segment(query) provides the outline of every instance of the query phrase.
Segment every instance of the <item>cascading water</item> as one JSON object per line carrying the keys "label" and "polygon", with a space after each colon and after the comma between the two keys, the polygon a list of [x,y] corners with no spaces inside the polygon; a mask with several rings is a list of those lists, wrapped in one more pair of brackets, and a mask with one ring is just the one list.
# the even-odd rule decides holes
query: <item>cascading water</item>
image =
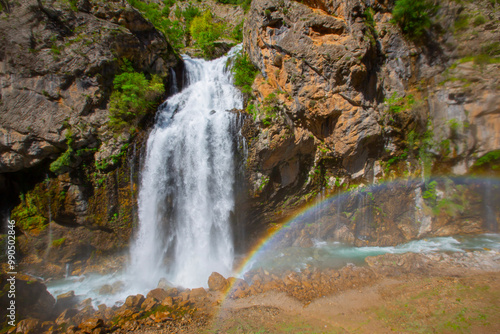
{"label": "cascading water", "polygon": [[212,61],[184,58],[188,86],[165,102],[159,110],[155,126],[148,139],[146,156],[142,174],[138,203],[139,209],[139,228],[136,241],[131,248],[131,263],[129,271],[140,283],[150,286],[157,284],[159,279],[163,277],[175,284],[190,287],[206,286],[209,275],[214,271],[226,275],[231,273],[234,254],[231,226],[231,218],[234,207],[234,189],[235,169],[234,162],[237,115],[228,111],[235,108],[242,108],[242,95],[231,83],[231,76],[226,66],[227,59],[240,49],[235,47],[227,56]]}

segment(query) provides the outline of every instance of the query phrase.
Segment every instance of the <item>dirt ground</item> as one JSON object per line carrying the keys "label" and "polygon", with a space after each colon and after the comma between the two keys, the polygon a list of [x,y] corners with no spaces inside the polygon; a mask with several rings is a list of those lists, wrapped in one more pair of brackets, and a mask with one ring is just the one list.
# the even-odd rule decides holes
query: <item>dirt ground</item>
{"label": "dirt ground", "polygon": [[426,333],[500,333],[500,272],[470,274],[460,277],[434,277],[408,276],[395,279],[384,278],[371,286],[346,291],[339,294],[317,299],[306,305],[282,293],[271,292],[236,300],[228,300],[222,303],[218,313],[206,329],[193,329],[192,333]]}

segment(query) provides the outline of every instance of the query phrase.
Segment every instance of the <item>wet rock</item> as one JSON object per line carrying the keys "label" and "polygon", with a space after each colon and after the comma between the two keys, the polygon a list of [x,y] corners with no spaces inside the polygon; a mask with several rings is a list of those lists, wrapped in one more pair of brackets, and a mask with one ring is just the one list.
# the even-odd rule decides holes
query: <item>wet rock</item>
{"label": "wet rock", "polygon": [[117,281],[112,284],[112,294],[116,294],[123,291],[124,287],[125,287],[125,283],[122,281]]}
{"label": "wet rock", "polygon": [[159,288],[152,290],[147,294],[146,298],[152,298],[158,301],[163,301],[169,294],[166,290]]}
{"label": "wet rock", "polygon": [[140,307],[145,300],[145,297],[141,294],[140,294],[133,296],[129,296],[127,297],[124,305],[129,308],[134,309],[136,309]]}
{"label": "wet rock", "polygon": [[[53,315],[53,310],[55,302],[54,298],[47,290],[45,285],[32,277],[19,274],[15,276],[16,298],[16,313],[17,318],[33,318],[43,320],[49,320]],[[0,293],[0,315],[2,319],[6,319],[7,311],[10,301],[7,293]],[[0,275],[0,287],[8,287],[13,278],[9,275]]]}
{"label": "wet rock", "polygon": [[154,308],[155,307],[159,304],[157,300],[158,299],[156,299],[152,297],[147,297],[141,305],[141,309],[147,312]]}
{"label": "wet rock", "polygon": [[40,320],[36,319],[25,319],[20,321],[17,325],[17,328],[16,333],[29,334],[37,334],[40,332],[41,328],[41,324]]}
{"label": "wet rock", "polygon": [[78,301],[73,290],[68,292],[57,296],[57,300],[54,309],[54,313],[58,314],[64,310],[70,308],[74,306],[78,303]]}
{"label": "wet rock", "polygon": [[78,310],[74,309],[66,309],[59,315],[55,321],[55,322],[57,325],[61,325],[65,323],[70,323],[72,318],[78,313]]}
{"label": "wet rock", "polygon": [[78,304],[79,308],[83,308],[87,307],[92,306],[92,299],[90,298],[86,298],[88,299],[85,299]]}
{"label": "wet rock", "polygon": [[228,287],[228,283],[227,281],[223,276],[216,272],[213,272],[210,276],[208,280],[208,285],[210,290],[215,291],[226,291],[224,290]]}
{"label": "wet rock", "polygon": [[113,293],[113,287],[111,285],[107,284],[103,286],[99,289],[99,294],[102,295],[109,295]]}
{"label": "wet rock", "polygon": [[92,332],[96,329],[104,326],[104,322],[102,319],[96,318],[91,318],[81,323],[78,327],[83,330],[88,332]]}
{"label": "wet rock", "polygon": [[171,289],[174,285],[165,278],[161,278],[158,283],[157,288],[167,290]]}

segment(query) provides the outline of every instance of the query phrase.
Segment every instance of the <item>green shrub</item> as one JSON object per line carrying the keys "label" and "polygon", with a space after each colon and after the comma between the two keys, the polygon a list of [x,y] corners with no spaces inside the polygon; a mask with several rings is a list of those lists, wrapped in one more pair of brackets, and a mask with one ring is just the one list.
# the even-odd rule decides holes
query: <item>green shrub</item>
{"label": "green shrub", "polygon": [[237,24],[231,32],[231,38],[237,41],[238,42],[242,42],[243,40],[243,28],[244,20],[243,20],[238,24]]}
{"label": "green shrub", "polygon": [[211,12],[207,10],[200,16],[194,18],[191,23],[190,27],[190,31],[191,35],[195,41],[197,46],[201,48],[203,52],[206,57],[210,57],[213,53],[214,49],[214,42],[221,36],[223,31],[223,27],[221,23],[214,22]]}
{"label": "green shrub", "polygon": [[74,151],[72,146],[74,142],[73,134],[70,128],[66,134],[66,138],[67,150],[62,154],[53,162],[49,166],[50,171],[56,174],[61,174],[67,171],[67,168],[70,167]]}
{"label": "green shrub", "polygon": [[474,18],[473,25],[476,27],[485,23],[486,23],[486,20],[484,16],[482,15],[478,15],[478,16]]}
{"label": "green shrub", "polygon": [[488,152],[488,153],[484,155],[475,162],[473,166],[476,167],[480,167],[486,165],[491,165],[492,169],[496,170],[500,169],[500,164],[495,163],[500,161],[500,150],[496,150],[494,151]]}
{"label": "green shrub", "polygon": [[428,0],[396,0],[395,6],[392,13],[393,17],[392,23],[397,23],[405,34],[412,38],[417,38],[422,36],[426,29],[430,28],[431,24],[430,16],[435,12],[436,7]]}
{"label": "green shrub", "polygon": [[185,30],[179,21],[171,21],[168,17],[170,11],[171,1],[164,1],[165,7],[161,11],[158,3],[148,3],[138,0],[127,0],[130,5],[141,11],[146,18],[155,26],[155,28],[162,32],[174,48],[179,48],[184,46],[183,42],[185,34]]}
{"label": "green shrub", "polygon": [[245,12],[250,8],[251,2],[253,0],[217,0],[217,2],[224,4],[240,5],[243,9]]}
{"label": "green shrub", "polygon": [[246,53],[242,51],[234,58],[233,62],[232,71],[234,78],[234,84],[244,93],[251,93],[252,89],[251,87],[253,83],[258,72],[257,68],[253,65]]}
{"label": "green shrub", "polygon": [[493,42],[482,46],[482,51],[483,53],[493,57],[496,56],[500,56],[500,42]]}
{"label": "green shrub", "polygon": [[72,148],[68,148],[64,153],[59,156],[56,160],[51,163],[49,168],[51,172],[58,174],[60,174],[64,172],[66,168],[70,166],[71,162],[71,158],[73,153],[73,149]]}
{"label": "green shrub", "polygon": [[454,27],[455,31],[459,31],[464,30],[469,27],[469,16],[465,13],[461,13],[456,19],[454,23]]}
{"label": "green shrub", "polygon": [[148,80],[143,73],[135,72],[131,64],[128,60],[124,59],[123,73],[115,77],[113,91],[110,98],[110,125],[116,129],[119,130],[130,125],[136,120],[142,117],[156,105],[159,99],[165,92],[163,83],[158,75],[153,75],[151,80]]}

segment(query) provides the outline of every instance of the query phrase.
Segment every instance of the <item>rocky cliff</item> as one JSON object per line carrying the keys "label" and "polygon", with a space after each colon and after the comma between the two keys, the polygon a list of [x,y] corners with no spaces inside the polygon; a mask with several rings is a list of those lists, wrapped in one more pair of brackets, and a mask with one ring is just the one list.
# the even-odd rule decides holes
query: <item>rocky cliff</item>
{"label": "rocky cliff", "polygon": [[[150,107],[150,112],[127,119],[128,125],[117,127],[110,122],[110,97],[113,92],[113,81],[127,66],[147,80],[156,74],[168,91],[171,70],[181,71],[182,63],[163,35],[137,11],[124,1],[35,1],[27,0],[2,4],[0,24],[1,43],[0,52],[0,186],[3,213],[12,209],[11,217],[17,220],[20,252],[28,263],[37,263],[49,272],[63,274],[65,269],[64,263],[86,260],[92,255],[123,249],[128,243],[134,218],[137,173],[139,169],[140,151],[157,104]],[[53,263],[54,267],[41,265],[43,257]]]}
{"label": "rocky cliff", "polygon": [[[381,182],[393,179],[434,175],[458,175],[471,174],[481,169],[498,174],[500,97],[498,82],[500,66],[498,62],[499,47],[498,4],[486,1],[472,3],[442,2],[436,7],[429,3],[431,20],[430,28],[417,38],[405,34],[393,19],[394,1],[277,1],[255,0],[247,17],[244,29],[244,46],[251,60],[260,72],[253,85],[253,98],[249,111],[254,117],[256,126],[249,136],[248,177],[254,204],[253,223],[276,222],[291,208],[302,205],[322,191],[331,194],[359,185]],[[427,183],[418,185],[425,191]]]}

